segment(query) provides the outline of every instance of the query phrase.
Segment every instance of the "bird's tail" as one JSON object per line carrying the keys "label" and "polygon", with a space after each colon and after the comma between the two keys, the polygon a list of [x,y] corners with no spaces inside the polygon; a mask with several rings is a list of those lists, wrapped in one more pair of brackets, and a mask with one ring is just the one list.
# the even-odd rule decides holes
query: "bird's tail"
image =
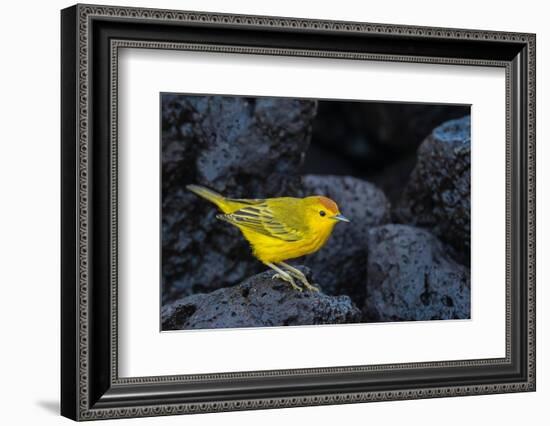
{"label": "bird's tail", "polygon": [[217,206],[225,213],[227,209],[227,205],[226,198],[220,194],[207,188],[197,185],[192,184],[185,186],[188,190],[205,199],[211,202]]}

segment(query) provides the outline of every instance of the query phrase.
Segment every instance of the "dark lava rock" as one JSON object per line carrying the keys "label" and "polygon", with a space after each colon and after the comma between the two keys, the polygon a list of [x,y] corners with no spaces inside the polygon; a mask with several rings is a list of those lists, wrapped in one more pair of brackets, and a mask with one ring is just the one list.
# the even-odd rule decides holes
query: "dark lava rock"
{"label": "dark lava rock", "polygon": [[362,304],[365,296],[365,288],[367,271],[366,266],[367,253],[366,248],[367,235],[370,228],[389,222],[390,216],[390,206],[383,192],[371,183],[356,178],[345,176],[317,175],[308,175],[303,177],[304,195],[325,195],[337,202],[342,214],[350,219],[351,223],[338,223],[326,245],[314,254],[304,257],[303,263],[312,270],[315,278],[325,292],[329,294],[348,294],[356,304]]}
{"label": "dark lava rock", "polygon": [[428,231],[410,226],[393,224],[371,229],[368,238],[368,279],[364,311],[367,320],[376,321],[394,321],[448,319],[470,319],[470,273],[469,269],[457,263],[447,255],[444,245]]}
{"label": "dark lava rock", "polygon": [[164,94],[162,100],[162,260],[163,303],[191,293],[211,291],[221,287],[238,283],[248,276],[261,270],[262,265],[252,257],[248,245],[237,229],[215,219],[216,207],[186,190],[185,186],[191,183],[204,185],[231,197],[258,198],[297,194],[301,180],[297,173],[310,140],[311,124],[316,112],[316,102],[296,99],[174,95]]}
{"label": "dark lava rock", "polygon": [[452,245],[456,251],[455,256],[460,262],[470,265],[470,161],[471,157],[470,142],[470,115],[459,119],[449,121],[433,130],[419,148],[417,164],[394,212],[397,221],[427,228],[444,241]]}
{"label": "dark lava rock", "polygon": [[[208,294],[197,294],[180,299],[161,308],[162,330],[201,329],[251,327],[308,325],[353,323],[361,321],[361,313],[348,296],[328,296],[320,292],[303,291],[299,292],[291,288],[289,284],[280,280],[272,280],[273,272],[268,271],[254,276],[235,286],[217,290]],[[308,274],[307,268],[299,267],[303,272]]]}

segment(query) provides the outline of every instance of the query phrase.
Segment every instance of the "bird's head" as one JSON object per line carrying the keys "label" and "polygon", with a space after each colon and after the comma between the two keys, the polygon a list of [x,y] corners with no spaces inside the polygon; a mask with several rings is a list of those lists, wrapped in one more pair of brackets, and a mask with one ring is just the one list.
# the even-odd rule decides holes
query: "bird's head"
{"label": "bird's head", "polygon": [[304,198],[306,205],[306,215],[308,219],[309,225],[315,228],[320,229],[326,228],[331,229],[337,222],[351,222],[347,218],[340,213],[338,206],[332,199],[324,196],[312,196]]}

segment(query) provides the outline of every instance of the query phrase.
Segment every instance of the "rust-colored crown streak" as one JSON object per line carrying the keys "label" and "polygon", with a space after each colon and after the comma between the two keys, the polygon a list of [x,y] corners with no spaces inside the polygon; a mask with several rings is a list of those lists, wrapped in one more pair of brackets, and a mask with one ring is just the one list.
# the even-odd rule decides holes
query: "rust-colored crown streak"
{"label": "rust-colored crown streak", "polygon": [[323,196],[319,196],[319,202],[333,214],[337,214],[339,211],[337,204],[332,200],[329,198]]}

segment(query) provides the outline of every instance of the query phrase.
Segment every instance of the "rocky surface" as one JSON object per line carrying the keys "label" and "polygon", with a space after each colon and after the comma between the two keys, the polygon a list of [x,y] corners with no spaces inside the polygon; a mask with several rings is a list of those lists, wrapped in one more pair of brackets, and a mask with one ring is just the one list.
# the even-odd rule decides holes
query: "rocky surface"
{"label": "rocky surface", "polygon": [[[277,326],[332,324],[352,323],[361,321],[361,312],[347,296],[329,296],[321,292],[304,291],[300,292],[293,289],[284,281],[272,279],[273,272],[267,271],[254,276],[235,286],[217,290],[208,294],[197,294],[182,298],[161,308],[162,330],[199,329]],[[299,267],[303,272],[309,275],[307,268]]]}
{"label": "rocky surface", "polygon": [[368,276],[364,312],[367,320],[374,321],[430,320],[435,319],[470,319],[470,272],[468,268],[457,263],[448,256],[442,243],[428,231],[410,226],[393,224],[370,229],[368,239]]}
{"label": "rocky surface", "polygon": [[185,190],[185,185],[192,183],[205,185],[231,197],[268,197],[296,194],[301,183],[297,173],[310,140],[311,124],[316,112],[317,103],[313,101],[277,98],[258,98],[207,96],[182,96],[163,94],[162,99],[162,241],[163,301],[194,293],[211,291],[221,287],[233,285],[263,268],[251,255],[248,245],[237,229],[215,219],[216,207]]}
{"label": "rocky surface", "polygon": [[366,251],[366,244],[369,228],[390,222],[390,206],[383,192],[374,185],[364,180],[346,176],[314,175],[308,175],[303,178],[304,195],[325,195],[336,201],[342,214],[352,221],[348,223],[340,223],[336,225],[332,234],[326,245],[317,252],[304,258],[302,262],[313,271],[316,280],[321,286],[324,292],[331,294],[348,294],[355,303],[361,304],[365,296],[364,292],[367,274]]}
{"label": "rocky surface", "polygon": [[434,129],[418,149],[416,165],[400,200],[395,209],[394,214],[397,221],[427,228],[444,241],[452,245],[456,251],[455,256],[461,263],[470,264],[470,153],[470,115],[463,118],[449,121]]}

